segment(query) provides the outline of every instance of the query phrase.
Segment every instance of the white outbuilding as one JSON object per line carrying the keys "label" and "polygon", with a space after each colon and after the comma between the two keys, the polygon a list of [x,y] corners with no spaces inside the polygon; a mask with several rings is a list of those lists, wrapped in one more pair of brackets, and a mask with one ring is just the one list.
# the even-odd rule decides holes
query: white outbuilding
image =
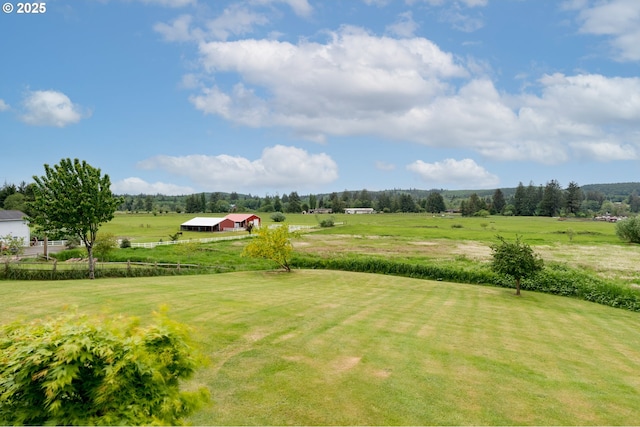
{"label": "white outbuilding", "polygon": [[0,241],[5,236],[10,236],[16,238],[22,238],[24,246],[30,246],[30,231],[28,223],[25,219],[25,215],[23,212],[16,210],[0,210]]}

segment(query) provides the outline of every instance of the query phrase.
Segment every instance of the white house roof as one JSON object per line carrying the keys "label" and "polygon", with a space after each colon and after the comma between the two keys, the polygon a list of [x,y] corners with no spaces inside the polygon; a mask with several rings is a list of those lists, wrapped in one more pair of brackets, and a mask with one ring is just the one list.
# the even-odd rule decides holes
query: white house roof
{"label": "white house roof", "polygon": [[185,226],[215,226],[221,222],[226,218],[204,217],[196,217],[180,225]]}
{"label": "white house roof", "polygon": [[21,221],[25,215],[23,212],[16,210],[0,210],[0,221],[15,221],[19,220]]}

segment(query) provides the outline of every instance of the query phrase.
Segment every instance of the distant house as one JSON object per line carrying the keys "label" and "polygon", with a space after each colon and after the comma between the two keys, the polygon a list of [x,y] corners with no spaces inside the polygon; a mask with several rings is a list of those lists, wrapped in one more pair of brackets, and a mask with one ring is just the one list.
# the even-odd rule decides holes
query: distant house
{"label": "distant house", "polygon": [[5,236],[9,235],[16,238],[22,238],[24,246],[29,246],[30,242],[30,230],[27,221],[24,219],[25,215],[23,212],[15,210],[0,210],[0,239]]}
{"label": "distant house", "polygon": [[375,209],[371,208],[345,208],[344,212],[346,213],[344,214],[373,214]]}
{"label": "distant house", "polygon": [[258,216],[251,214],[230,214],[223,218],[205,217],[196,217],[180,225],[180,230],[183,231],[209,232],[232,231],[245,229],[250,222],[255,227],[259,227],[261,221]]}

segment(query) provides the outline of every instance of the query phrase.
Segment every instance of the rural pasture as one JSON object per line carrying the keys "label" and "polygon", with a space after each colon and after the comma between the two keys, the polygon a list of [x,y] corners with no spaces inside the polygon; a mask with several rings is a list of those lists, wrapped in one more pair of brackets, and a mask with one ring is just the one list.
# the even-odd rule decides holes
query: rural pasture
{"label": "rural pasture", "polygon": [[[82,312],[105,312],[146,317],[161,305],[168,304],[170,317],[195,328],[195,337],[209,362],[186,387],[207,386],[213,401],[186,421],[200,425],[637,425],[640,405],[640,314],[569,298],[524,291],[521,298],[514,297],[512,289],[338,271],[296,270],[289,274],[271,270],[268,262],[239,257],[246,240],[204,244],[193,254],[180,253],[178,246],[117,250],[113,258],[146,257],[171,263],[189,256],[190,262],[230,266],[234,273],[165,277],[59,281],[1,281],[0,323],[56,314],[71,306]],[[573,219],[506,217],[468,218],[414,214],[383,214],[379,215],[333,215],[339,226],[302,233],[294,242],[295,252],[316,256],[373,256],[415,263],[429,261],[464,266],[487,263],[497,233],[511,240],[517,234],[548,262],[561,262],[629,288],[640,284],[640,246],[622,243],[615,235],[615,224]],[[193,215],[120,214],[101,230],[139,242],[165,240]],[[286,215],[289,224],[313,225],[318,222],[312,215]],[[211,233],[183,233],[182,239],[211,237]],[[267,226],[270,214],[261,215]]]}

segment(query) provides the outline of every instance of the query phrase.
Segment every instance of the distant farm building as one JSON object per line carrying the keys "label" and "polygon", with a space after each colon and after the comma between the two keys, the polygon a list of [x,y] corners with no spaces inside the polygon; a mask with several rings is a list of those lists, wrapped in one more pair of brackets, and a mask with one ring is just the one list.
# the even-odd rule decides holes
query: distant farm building
{"label": "distant farm building", "polygon": [[257,228],[260,226],[261,219],[257,216],[252,214],[230,214],[223,218],[205,217],[196,217],[180,225],[180,231],[212,232],[231,231],[245,230],[250,223]]}
{"label": "distant farm building", "polygon": [[332,209],[330,208],[317,208],[315,209],[309,209],[308,213],[311,214],[332,214]]}
{"label": "distant farm building", "polygon": [[371,208],[345,208],[344,212],[346,213],[344,214],[373,214],[375,209]]}
{"label": "distant farm building", "polygon": [[30,245],[30,230],[27,221],[24,219],[25,215],[23,212],[16,210],[0,210],[0,238],[8,235],[15,238],[22,238],[24,247]]}

